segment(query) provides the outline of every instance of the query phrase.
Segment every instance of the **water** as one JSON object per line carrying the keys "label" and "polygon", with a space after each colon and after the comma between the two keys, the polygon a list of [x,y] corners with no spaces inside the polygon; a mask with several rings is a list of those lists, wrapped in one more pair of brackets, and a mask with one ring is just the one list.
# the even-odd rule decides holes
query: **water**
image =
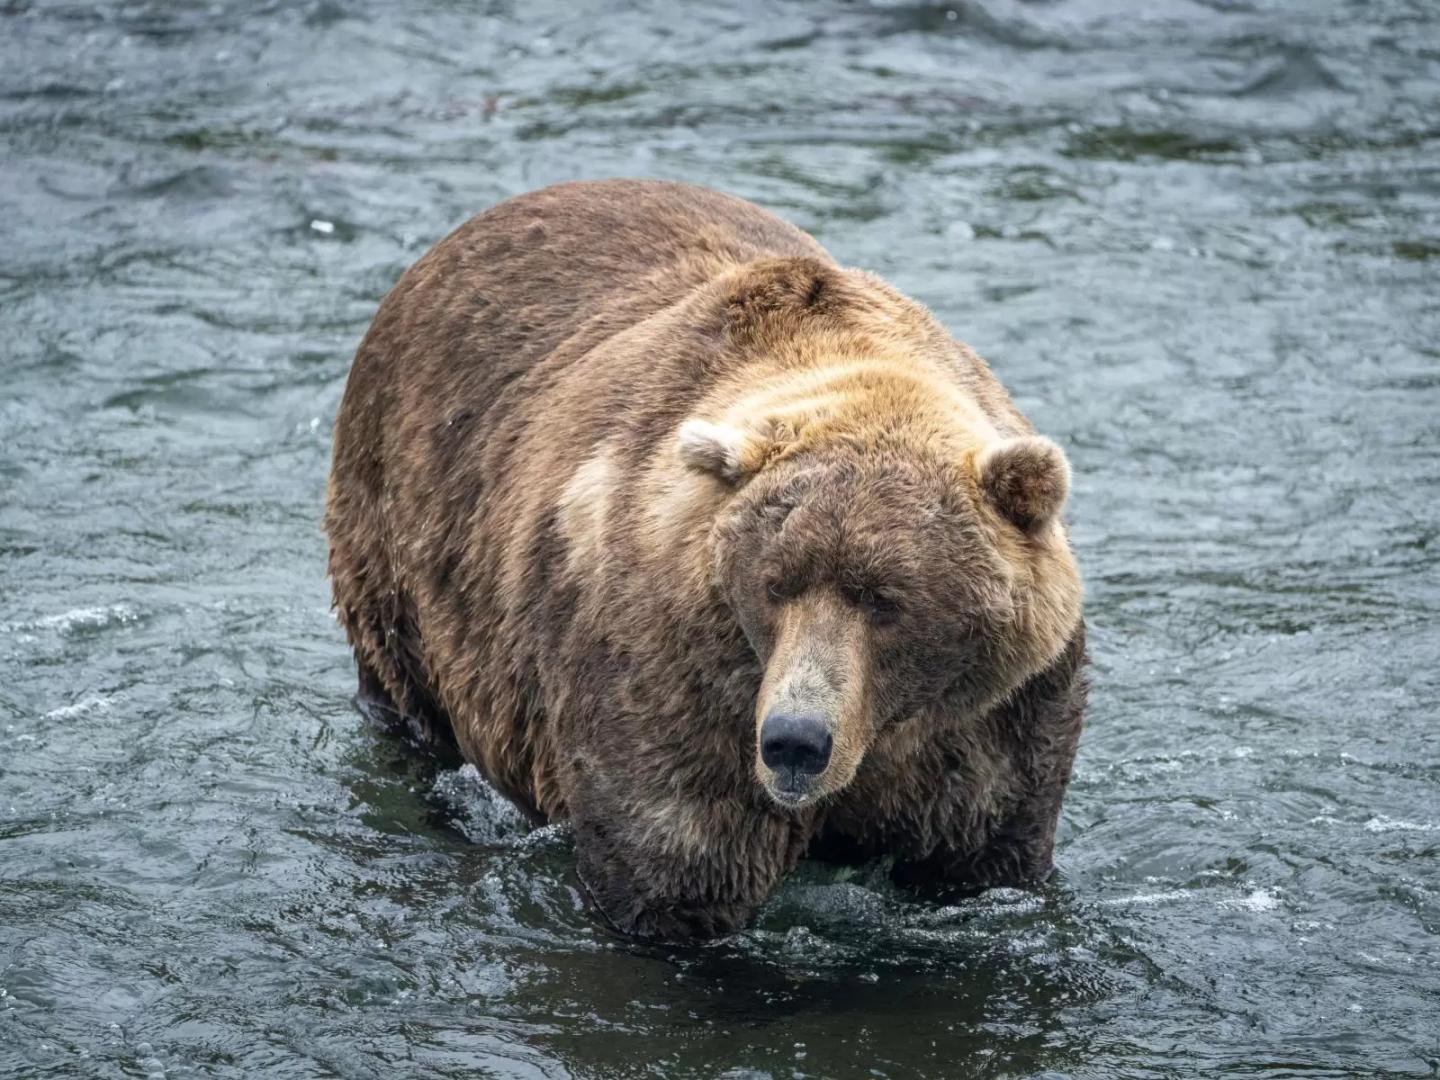
{"label": "water", "polygon": [[[1435,1076],[1440,1053],[1440,210],[1440,7],[1427,1],[1056,0],[1052,2],[646,4],[137,2],[77,4],[0,0],[0,1076],[28,1077],[936,1077]],[[601,933],[579,904],[564,830],[528,833],[471,773],[425,758],[354,711],[352,662],[329,612],[319,519],[331,423],[352,351],[384,291],[439,235],[499,198],[564,178],[626,174],[692,179],[759,200],[926,303],[992,361],[1024,409],[1073,454],[1075,542],[1088,578],[1096,689],[1060,838],[1061,879],[1041,893],[995,892],[951,907],[891,889],[882,869],[803,866],[747,933],[704,949],[631,948]]]}

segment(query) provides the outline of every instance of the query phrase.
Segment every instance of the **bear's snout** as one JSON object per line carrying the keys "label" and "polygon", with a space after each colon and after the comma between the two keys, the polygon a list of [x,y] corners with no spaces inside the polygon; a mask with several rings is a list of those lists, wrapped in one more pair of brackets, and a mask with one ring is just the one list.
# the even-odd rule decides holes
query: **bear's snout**
{"label": "bear's snout", "polygon": [[762,763],[772,772],[775,792],[788,800],[799,801],[808,793],[814,779],[826,770],[830,760],[833,738],[823,720],[817,717],[784,712],[769,714],[762,725],[760,736],[760,754]]}

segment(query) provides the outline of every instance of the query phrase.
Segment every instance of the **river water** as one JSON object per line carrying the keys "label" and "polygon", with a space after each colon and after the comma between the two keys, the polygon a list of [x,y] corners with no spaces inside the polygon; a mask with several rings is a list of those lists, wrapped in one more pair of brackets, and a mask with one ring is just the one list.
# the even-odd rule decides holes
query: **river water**
{"label": "river water", "polygon": [[[642,3],[370,0],[58,3],[0,0],[0,1077],[1429,1077],[1440,1071],[1440,4],[1424,0],[1259,0]],[[842,261],[882,272],[987,356],[1027,413],[1073,455],[1073,537],[1087,577],[1096,691],[1061,832],[1057,882],[949,905],[892,889],[882,868],[802,867],[747,932],[703,949],[634,948],[601,932],[579,904],[565,831],[528,832],[470,771],[423,756],[355,711],[352,661],[329,611],[320,512],[333,416],[353,350],[386,289],[436,238],[495,200],[557,180],[613,174],[687,178],[752,198],[815,233]]]}

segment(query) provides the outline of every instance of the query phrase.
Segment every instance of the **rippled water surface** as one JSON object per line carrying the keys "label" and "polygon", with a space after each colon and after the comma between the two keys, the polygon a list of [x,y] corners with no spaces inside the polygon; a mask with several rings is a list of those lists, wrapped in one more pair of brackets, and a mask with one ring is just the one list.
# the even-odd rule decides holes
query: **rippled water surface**
{"label": "rippled water surface", "polygon": [[[74,4],[0,0],[0,1075],[8,1077],[934,1077],[1435,1076],[1440,1060],[1440,8],[1428,0],[1209,0],[898,3],[180,2]],[[1061,835],[1062,878],[1039,894],[1002,891],[949,907],[892,889],[882,868],[801,867],[749,932],[705,949],[635,949],[603,935],[579,905],[565,832],[527,832],[470,771],[426,758],[356,713],[351,660],[329,612],[319,517],[332,422],[351,355],[380,297],[408,264],[459,221],[503,197],[564,178],[645,174],[704,182],[754,199],[813,231],[840,259],[884,273],[985,354],[1038,425],[1069,447],[1077,470],[1073,533],[1088,579],[1096,689]]]}

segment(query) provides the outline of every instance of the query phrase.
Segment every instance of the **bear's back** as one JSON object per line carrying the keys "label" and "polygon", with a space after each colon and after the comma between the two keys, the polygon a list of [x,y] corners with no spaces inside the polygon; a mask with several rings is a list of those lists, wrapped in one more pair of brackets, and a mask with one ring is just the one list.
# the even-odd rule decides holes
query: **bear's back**
{"label": "bear's back", "polygon": [[[633,180],[569,182],[518,196],[479,214],[455,230],[410,269],[384,301],[361,354],[391,354],[416,332],[431,340],[448,336],[436,324],[449,324],[450,339],[480,348],[511,371],[549,355],[587,322],[611,307],[636,321],[664,307],[713,274],[717,264],[736,265],[764,257],[802,256],[831,261],[828,255],[809,235],[748,202],[711,190],[673,182]],[[423,311],[426,325],[416,325],[415,315]],[[476,359],[469,355],[450,358],[457,363]]]}

